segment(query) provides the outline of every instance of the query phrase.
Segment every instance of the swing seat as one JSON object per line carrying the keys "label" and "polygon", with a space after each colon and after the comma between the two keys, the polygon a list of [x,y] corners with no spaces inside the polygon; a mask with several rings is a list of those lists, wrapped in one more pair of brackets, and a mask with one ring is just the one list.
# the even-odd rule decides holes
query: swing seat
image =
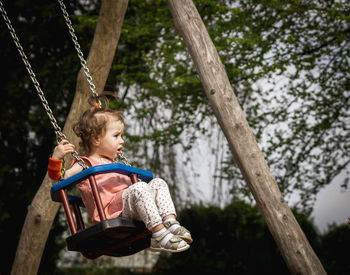
{"label": "swing seat", "polygon": [[143,222],[119,217],[114,219],[106,220],[100,222],[94,225],[82,230],[77,233],[70,236],[66,239],[68,250],[80,252],[86,257],[90,259],[94,259],[102,255],[105,255],[117,257],[131,255],[147,248],[150,246],[150,242],[151,234],[146,228]]}
{"label": "swing seat", "polygon": [[[143,222],[136,220],[119,217],[114,219],[105,220],[86,228],[78,228],[78,232],[66,238],[68,250],[81,252],[87,258],[94,259],[102,255],[115,256],[115,257],[126,256],[133,254],[149,247],[150,246],[151,232],[147,230]],[[51,197],[53,201],[61,202],[60,190],[66,190],[72,187],[76,184],[92,175],[114,172],[122,174],[131,177],[135,174],[143,181],[148,182],[153,178],[152,172],[118,163],[109,164],[99,165],[88,168],[73,176],[57,183],[51,187]],[[79,196],[67,195],[69,204],[84,207],[82,200]],[[76,220],[81,217],[81,213],[75,213]],[[73,208],[76,212],[78,207]]]}
{"label": "swing seat", "polygon": [[72,187],[76,184],[92,175],[95,175],[104,173],[108,173],[112,172],[122,174],[130,177],[135,174],[144,182],[148,182],[153,179],[153,174],[149,171],[134,167],[118,163],[113,163],[109,164],[106,164],[93,166],[86,169],[64,180],[57,183],[51,187],[51,194],[52,200],[57,202],[61,202],[58,190],[67,189]]}

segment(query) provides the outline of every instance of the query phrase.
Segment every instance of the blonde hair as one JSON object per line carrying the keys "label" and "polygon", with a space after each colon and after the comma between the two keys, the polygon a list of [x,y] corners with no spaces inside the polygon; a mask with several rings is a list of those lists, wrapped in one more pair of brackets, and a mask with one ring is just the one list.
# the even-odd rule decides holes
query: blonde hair
{"label": "blonde hair", "polygon": [[[83,113],[79,119],[73,126],[73,131],[81,140],[79,144],[81,153],[87,156],[91,151],[94,138],[97,139],[103,135],[106,129],[107,122],[111,118],[113,118],[124,123],[122,115],[120,111],[108,109],[109,103],[108,99],[104,96],[97,97],[90,97],[89,102],[90,108]],[[105,107],[101,107],[101,101],[103,101]]]}

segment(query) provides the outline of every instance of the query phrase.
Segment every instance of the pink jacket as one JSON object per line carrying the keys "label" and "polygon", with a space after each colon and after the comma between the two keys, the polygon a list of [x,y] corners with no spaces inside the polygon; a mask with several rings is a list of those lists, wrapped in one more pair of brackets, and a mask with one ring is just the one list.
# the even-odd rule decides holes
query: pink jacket
{"label": "pink jacket", "polygon": [[[127,176],[116,173],[107,173],[105,174],[101,174],[95,175],[96,182],[101,199],[104,211],[107,219],[117,218],[121,213],[123,209],[123,202],[122,197],[123,191],[131,185],[131,179]],[[92,220],[94,224],[100,221],[100,218],[96,207],[95,206],[94,199],[91,190],[90,184],[88,178],[77,185],[83,201],[89,216]],[[90,166],[105,164],[113,163],[109,160],[104,158],[84,157],[80,157]]]}

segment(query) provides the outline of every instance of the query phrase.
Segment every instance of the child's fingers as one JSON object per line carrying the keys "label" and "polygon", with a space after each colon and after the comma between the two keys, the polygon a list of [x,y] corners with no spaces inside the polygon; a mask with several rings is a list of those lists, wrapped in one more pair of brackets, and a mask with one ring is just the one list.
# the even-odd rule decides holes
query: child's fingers
{"label": "child's fingers", "polygon": [[70,141],[66,140],[63,140],[58,144],[58,148],[59,147],[66,149],[74,148],[74,145],[68,142]]}
{"label": "child's fingers", "polygon": [[56,147],[57,154],[62,158],[65,155],[69,153],[73,153],[75,149],[75,146],[72,144],[67,142],[67,141],[64,140],[60,142]]}
{"label": "child's fingers", "polygon": [[64,139],[60,141],[59,144],[60,145],[70,144],[69,143],[69,141],[65,139]]}
{"label": "child's fingers", "polygon": [[75,147],[73,144],[66,144],[64,145],[63,146],[63,150],[66,152],[73,152]]}

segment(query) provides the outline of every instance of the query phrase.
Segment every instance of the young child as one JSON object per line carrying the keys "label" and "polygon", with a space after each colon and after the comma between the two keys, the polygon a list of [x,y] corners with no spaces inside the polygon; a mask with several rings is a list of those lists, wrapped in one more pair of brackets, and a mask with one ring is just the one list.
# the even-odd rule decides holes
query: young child
{"label": "young child", "polygon": [[[189,231],[180,225],[176,219],[176,211],[166,182],[159,178],[154,178],[148,183],[140,181],[132,185],[129,177],[115,173],[95,175],[104,210],[108,220],[119,216],[138,219],[143,221],[148,229],[152,232],[151,249],[155,251],[180,252],[187,250],[192,239]],[[124,128],[123,118],[119,112],[108,109],[108,101],[104,98],[106,108],[99,108],[97,104],[101,98],[91,98],[89,102],[91,106],[90,110],[85,111],[73,128],[77,136],[81,138],[80,146],[82,150],[81,157],[88,166],[112,163],[122,150],[124,142],[123,138]],[[58,180],[60,176],[52,168],[63,160],[65,155],[74,152],[74,145],[63,139],[55,148],[52,156],[50,159],[48,172],[51,179]],[[95,223],[100,221],[88,180],[84,180],[77,185],[88,213],[91,218]],[[82,166],[75,161],[71,167],[64,174],[65,179],[83,170]]]}

